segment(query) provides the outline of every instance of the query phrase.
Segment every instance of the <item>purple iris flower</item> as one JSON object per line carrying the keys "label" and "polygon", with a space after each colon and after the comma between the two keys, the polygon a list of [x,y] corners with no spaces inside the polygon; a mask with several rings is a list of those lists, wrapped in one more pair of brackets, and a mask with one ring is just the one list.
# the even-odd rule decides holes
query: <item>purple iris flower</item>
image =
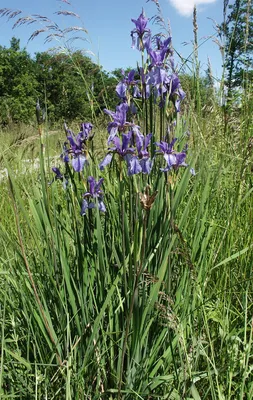
{"label": "purple iris flower", "polygon": [[172,168],[177,169],[180,167],[188,167],[188,164],[185,163],[186,154],[185,152],[181,152],[177,153],[173,148],[175,142],[178,139],[174,138],[171,143],[163,142],[163,141],[154,143],[159,147],[159,150],[157,150],[157,154],[163,154],[165,161],[166,159],[167,165],[165,168],[161,168],[161,171],[165,172],[171,170]]}
{"label": "purple iris flower", "polygon": [[73,169],[77,172],[81,172],[86,164],[88,165],[86,145],[86,141],[92,139],[94,135],[90,134],[93,127],[92,123],[87,123],[82,123],[80,127],[81,131],[76,135],[68,128],[66,123],[64,123],[64,129],[66,133],[67,137],[67,141],[63,144],[63,153],[60,155],[64,162],[68,163],[72,159],[72,163]]}
{"label": "purple iris flower", "polygon": [[72,163],[73,169],[77,172],[81,172],[86,164],[87,165],[88,165],[88,161],[85,154],[85,151],[83,147],[83,142],[81,139],[79,135],[75,136],[77,137],[69,136],[67,137],[70,147],[67,153],[72,155]]}
{"label": "purple iris flower", "polygon": [[135,86],[133,92],[133,97],[136,98],[141,98],[142,97],[141,92],[138,86]]}
{"label": "purple iris flower", "polygon": [[142,173],[145,174],[150,174],[151,171],[153,166],[153,161],[149,158],[151,157],[145,157],[140,160],[140,164],[142,169]]}
{"label": "purple iris flower", "polygon": [[72,163],[73,169],[77,172],[81,172],[84,168],[85,165],[88,165],[88,162],[86,156],[82,154],[81,154],[77,156],[76,156],[72,159]]}
{"label": "purple iris flower", "polygon": [[138,132],[139,134],[135,136],[136,148],[137,148],[138,156],[129,156],[127,160],[128,166],[128,175],[132,175],[137,174],[141,172],[145,174],[149,174],[151,171],[153,165],[152,161],[149,156],[149,154],[147,150],[147,148],[150,142],[152,135],[153,134],[149,134],[146,136],[143,135]]}
{"label": "purple iris flower", "polygon": [[130,114],[136,115],[137,113],[137,108],[134,103],[132,100],[129,106],[129,111],[132,113]]}
{"label": "purple iris flower", "polygon": [[89,123],[82,123],[80,127],[80,131],[77,136],[83,141],[90,140],[93,138],[94,134],[92,135],[90,135],[91,131],[93,127],[93,125],[92,124],[88,122]]}
{"label": "purple iris flower", "polygon": [[130,176],[142,172],[142,168],[139,160],[137,156],[132,156],[127,159],[128,169],[128,175]]}
{"label": "purple iris flower", "polygon": [[133,19],[132,20],[136,27],[135,29],[131,31],[132,43],[132,48],[136,48],[141,51],[144,50],[144,49],[146,45],[149,41],[150,40],[151,32],[149,28],[146,28],[148,21],[147,17],[146,19],[143,12],[142,12],[138,18],[137,20]]}
{"label": "purple iris flower", "polygon": [[175,74],[174,73],[168,78],[170,79],[166,82],[166,90],[169,95],[170,99],[173,101],[175,108],[177,112],[180,112],[180,105],[181,101],[185,98],[186,94],[185,93],[182,89],[179,77]]}
{"label": "purple iris flower", "polygon": [[126,101],[127,99],[127,95],[126,97],[127,91],[127,85],[123,82],[119,82],[116,87],[116,92],[118,96],[121,100]]}
{"label": "purple iris flower", "polygon": [[[143,68],[141,66],[139,69],[141,84],[142,82],[142,87],[143,97],[147,100],[150,96],[149,76],[150,75],[145,73]],[[142,95],[141,91],[137,85],[135,85],[134,88],[133,93],[133,97],[136,98],[141,98],[142,96]]]}
{"label": "purple iris flower", "polygon": [[117,84],[116,88],[116,92],[119,97],[124,101],[128,100],[127,99],[127,90],[128,88],[129,90],[130,86],[135,86],[137,83],[136,79],[135,81],[134,79],[136,72],[133,68],[126,76],[124,70],[122,70],[122,73],[123,77],[122,81]]}
{"label": "purple iris flower", "polygon": [[149,134],[144,137],[143,135],[142,141],[140,140],[139,139],[138,144],[136,141],[136,145],[138,153],[138,154],[140,158],[147,157],[149,156],[149,154],[147,150],[148,145],[149,146],[152,136],[151,132],[150,134]]}
{"label": "purple iris flower", "polygon": [[157,36],[156,38],[157,48],[156,50],[153,50],[151,46],[147,47],[147,51],[150,57],[151,61],[151,63],[150,68],[154,66],[163,66],[166,58],[169,54],[173,54],[170,46],[171,42],[171,37],[169,37],[163,41],[162,42],[161,37]]}
{"label": "purple iris flower", "polygon": [[65,177],[60,171],[60,169],[56,167],[52,167],[52,171],[53,171],[55,175],[53,179],[49,184],[50,186],[54,181],[59,180],[61,180],[63,183],[63,187],[65,190],[68,184],[68,180]]}
{"label": "purple iris flower", "polygon": [[[103,193],[101,189],[100,188],[104,179],[102,178],[98,181],[96,181],[94,177],[90,176],[88,179],[89,187],[89,191],[88,191],[83,195],[83,199],[81,209],[81,216],[85,215],[87,209],[91,209],[96,207],[97,206],[100,211],[105,212],[106,210],[105,203],[104,205],[103,198]],[[95,200],[95,202],[93,201],[89,201],[91,200]]]}
{"label": "purple iris flower", "polygon": [[148,75],[149,81],[150,84],[157,89],[159,97],[160,96],[166,91],[165,85],[169,82],[169,78],[165,69],[161,68],[162,67],[155,66],[149,73]]}
{"label": "purple iris flower", "polygon": [[118,131],[124,131],[125,127],[129,126],[132,124],[127,122],[126,121],[126,115],[129,108],[129,106],[125,103],[121,103],[120,105],[116,107],[116,112],[113,112],[109,110],[105,109],[104,112],[109,115],[113,118],[113,121],[108,124],[108,131],[109,133],[108,144],[110,144],[115,136],[117,135]]}
{"label": "purple iris flower", "polygon": [[55,174],[55,179],[63,180],[63,176],[60,171],[59,168],[55,167],[52,167],[52,170]]}
{"label": "purple iris flower", "polygon": [[172,38],[170,37],[169,37],[164,40],[161,39],[161,36],[157,36],[156,39],[157,47],[158,49],[162,49],[166,48],[167,52],[173,53],[172,52],[172,51],[170,47],[171,42]]}
{"label": "purple iris flower", "polygon": [[113,153],[117,153],[121,158],[125,159],[125,157],[129,154],[133,154],[135,150],[131,147],[129,147],[132,137],[132,131],[129,131],[128,134],[122,134],[122,143],[121,141],[118,137],[114,137],[112,141],[114,145],[113,147],[109,148],[108,153],[105,157],[103,161],[99,164],[99,169],[102,170],[111,162],[113,155]]}
{"label": "purple iris flower", "polygon": [[128,86],[133,85],[137,83],[138,82],[134,80],[135,75],[136,73],[135,69],[132,69],[126,76],[125,74],[124,81]]}
{"label": "purple iris flower", "polygon": [[161,49],[163,50],[159,50],[153,51],[155,50],[149,50],[149,54],[151,61],[151,66],[162,66],[164,63],[165,57],[167,53],[167,50],[165,49]]}

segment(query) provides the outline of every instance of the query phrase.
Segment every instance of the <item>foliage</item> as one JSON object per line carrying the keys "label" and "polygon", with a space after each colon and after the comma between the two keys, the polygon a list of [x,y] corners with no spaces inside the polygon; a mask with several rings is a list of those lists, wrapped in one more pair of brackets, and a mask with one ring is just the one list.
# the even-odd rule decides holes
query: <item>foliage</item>
{"label": "foliage", "polygon": [[36,102],[38,97],[46,110],[48,121],[52,123],[64,120],[70,121],[98,116],[103,108],[116,105],[117,101],[114,91],[115,79],[102,70],[102,68],[92,62],[90,58],[84,56],[78,51],[67,54],[58,53],[54,54],[44,53],[37,53],[36,58],[32,59],[25,49],[20,50],[18,40],[13,37],[10,49],[0,47],[0,93],[1,103],[0,108],[1,118],[0,123],[5,125],[12,122],[29,122],[34,121],[34,111]]}
{"label": "foliage", "polygon": [[236,0],[233,4],[229,6],[230,13],[228,15],[222,27],[222,30],[225,35],[225,55],[226,83],[230,96],[232,88],[247,87],[248,81],[252,81],[253,65],[253,60],[252,56],[253,46],[250,38],[253,36],[253,6],[251,1],[245,0]]}
{"label": "foliage", "polygon": [[0,46],[0,116],[0,123],[5,124],[21,121],[28,122],[33,118],[34,112],[34,106],[36,99],[37,80],[35,74],[33,61],[28,53],[24,50],[20,50],[18,41],[13,38],[11,42],[11,47],[8,49]]}
{"label": "foliage", "polygon": [[42,101],[45,98],[49,120],[59,121],[62,120],[72,121],[76,119],[89,119],[94,115],[98,115],[105,106],[113,106],[116,102],[116,97],[112,89],[115,80],[111,78],[97,65],[92,62],[90,58],[83,56],[81,52],[77,51],[69,54],[58,54],[38,53],[36,56],[37,79],[39,84],[39,96]]}

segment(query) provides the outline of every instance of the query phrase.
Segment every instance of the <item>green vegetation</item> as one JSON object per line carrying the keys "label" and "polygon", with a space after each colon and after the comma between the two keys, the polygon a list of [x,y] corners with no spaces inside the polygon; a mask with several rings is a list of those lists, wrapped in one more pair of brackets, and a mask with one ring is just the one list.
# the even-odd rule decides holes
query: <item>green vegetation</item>
{"label": "green vegetation", "polygon": [[[104,155],[108,133],[98,110],[105,102],[107,85],[95,87],[87,101],[77,104],[71,94],[91,87],[92,78],[85,73],[83,83],[79,83],[80,71],[88,61],[76,52],[71,60],[63,56],[50,56],[44,53],[37,56],[37,68],[43,76],[45,91],[34,83],[35,95],[46,93],[48,118],[76,120],[83,108],[94,124],[95,139],[85,141],[85,150],[81,153],[90,161],[81,172],[74,172],[71,162],[64,164],[59,156],[66,138],[64,132],[52,132],[47,129],[47,122],[31,125],[28,133],[24,127],[3,128],[0,134],[0,152],[1,168],[8,168],[8,179],[0,175],[1,198],[0,243],[0,398],[88,400],[176,399],[201,400],[253,399],[253,346],[252,203],[253,93],[250,78],[241,87],[240,107],[235,93],[233,105],[226,113],[218,101],[211,80],[187,76],[181,79],[182,87],[187,86],[187,97],[182,101],[181,114],[175,112],[175,101],[179,95],[169,93],[163,108],[153,103],[153,94],[147,99],[135,99],[139,117],[133,117],[145,135],[153,133],[150,153],[154,154],[155,143],[164,138],[169,129],[170,140],[177,136],[177,151],[169,154],[181,154],[187,145],[187,163],[196,170],[196,175],[191,175],[189,168],[172,168],[163,173],[164,158],[157,156],[151,173],[129,175],[125,159],[114,157],[110,165],[102,171],[97,168]],[[99,211],[100,196],[94,199],[94,208],[86,209],[86,215],[80,216],[82,200],[89,201],[87,181],[88,176],[104,178],[101,195],[106,208],[105,213]],[[63,87],[64,79],[57,81],[61,65],[67,81],[66,67],[74,70],[67,97],[57,104],[59,93],[51,88]],[[18,43],[12,41],[11,49],[0,51],[33,63],[26,53],[17,49]],[[22,160],[40,157],[38,171],[31,167],[24,171]],[[53,165],[60,167],[63,175],[57,179],[53,173],[51,157],[57,155]],[[79,113],[73,116],[70,98]],[[70,126],[74,132],[79,129],[74,120]],[[76,157],[73,146],[68,154],[70,158]],[[14,68],[8,57],[9,69]]]}
{"label": "green vegetation", "polygon": [[[226,84],[228,88],[228,97],[232,96],[232,89],[244,86],[250,81],[252,82],[253,75],[252,74],[253,58],[252,54],[253,46],[251,39],[253,35],[253,18],[252,5],[251,1],[245,0],[237,0],[229,6],[227,1],[224,2],[224,23],[221,27],[221,31],[224,33],[225,39],[225,57],[226,79]],[[227,6],[230,12],[226,16]]]}
{"label": "green vegetation", "polygon": [[83,55],[80,51],[54,54],[44,53],[37,53],[34,60],[24,49],[20,49],[18,39],[12,38],[10,48],[0,47],[0,124],[4,126],[14,123],[21,122],[25,123],[34,122],[34,110],[37,98],[45,110],[48,122],[52,125],[59,122],[93,118],[99,115],[105,106],[114,107],[117,103],[115,92],[115,79],[91,61],[89,57]]}

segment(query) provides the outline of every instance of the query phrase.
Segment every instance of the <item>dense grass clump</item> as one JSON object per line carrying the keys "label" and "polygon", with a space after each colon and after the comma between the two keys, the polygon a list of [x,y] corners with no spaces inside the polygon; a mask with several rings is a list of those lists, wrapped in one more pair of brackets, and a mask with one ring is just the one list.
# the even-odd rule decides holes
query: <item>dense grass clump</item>
{"label": "dense grass clump", "polygon": [[[200,98],[187,99],[173,66],[171,38],[158,40],[158,47],[153,48],[148,22],[143,13],[134,22],[135,28],[132,32],[134,43],[142,54],[143,66],[123,76],[116,89],[120,102],[115,112],[105,110],[111,119],[107,127],[99,130],[90,123],[83,123],[77,136],[65,123],[65,133],[52,142],[40,118],[38,118],[38,136],[34,149],[39,158],[38,169],[24,173],[13,168],[15,162],[8,147],[2,148],[1,157],[9,176],[1,178],[0,287],[1,354],[0,359],[0,393],[3,398],[96,399],[253,399],[252,368],[252,295],[252,91],[248,89],[241,96],[241,111],[231,108],[224,125],[224,110],[217,102],[214,91],[207,117]],[[23,152],[27,143],[12,141]],[[57,147],[61,157],[54,158]],[[33,140],[33,134],[27,140]]]}

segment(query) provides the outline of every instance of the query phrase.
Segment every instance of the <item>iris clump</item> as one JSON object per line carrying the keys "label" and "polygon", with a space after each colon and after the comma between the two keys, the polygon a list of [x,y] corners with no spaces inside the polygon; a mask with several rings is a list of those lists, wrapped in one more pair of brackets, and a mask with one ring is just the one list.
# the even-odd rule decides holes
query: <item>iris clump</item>
{"label": "iris clump", "polygon": [[[119,162],[121,179],[124,166],[128,177],[139,174],[152,175],[153,166],[157,163],[161,172],[175,171],[183,167],[187,167],[185,151],[177,151],[174,147],[177,140],[173,135],[168,138],[163,137],[159,133],[160,141],[157,141],[157,133],[154,126],[147,120],[153,101],[153,119],[155,119],[155,113],[163,107],[168,117],[168,110],[171,110],[171,115],[167,122],[168,128],[173,122],[173,113],[179,114],[181,103],[185,97],[179,78],[175,71],[173,55],[172,39],[169,35],[166,39],[160,35],[153,37],[151,31],[148,27],[148,20],[143,11],[137,19],[132,19],[135,27],[131,32],[132,46],[146,55],[146,61],[140,66],[127,72],[122,69],[122,78],[116,86],[116,93],[120,101],[115,110],[104,109],[104,111],[111,119],[107,126],[108,135],[107,142],[108,148],[103,160],[98,163],[99,171],[105,171],[115,157]],[[66,163],[71,163],[74,172],[82,172],[89,164],[88,159],[87,144],[93,137],[92,131],[93,125],[89,122],[81,124],[79,133],[76,135],[64,124],[67,139],[63,147],[62,159]],[[91,176],[87,179],[91,189],[83,195],[81,215],[85,215],[87,209],[97,206],[100,211],[105,211],[105,206],[102,199],[103,197],[100,188],[102,180],[97,181]],[[57,179],[63,179],[59,171],[54,171]],[[160,156],[161,154],[166,162],[165,166],[161,165]],[[136,118],[142,123],[143,127],[136,123]],[[138,117],[138,107],[142,117]],[[168,108],[170,102],[173,109]],[[148,131],[148,125],[153,131]]]}
{"label": "iris clump", "polygon": [[[135,124],[134,120],[128,118],[135,115],[137,111],[132,112],[135,103],[140,97],[145,101],[149,101],[152,93],[154,101],[160,108],[167,107],[169,102],[173,103],[176,114],[180,112],[180,106],[185,97],[185,93],[182,88],[179,78],[174,69],[174,63],[171,37],[163,39],[160,35],[152,39],[151,30],[147,27],[148,21],[143,11],[138,18],[131,21],[135,24],[135,29],[131,31],[132,43],[132,47],[136,48],[142,52],[146,51],[147,57],[147,62],[136,70],[133,69],[127,74],[122,70],[122,80],[116,85],[116,92],[121,102],[116,108],[115,112],[106,109],[103,111],[113,119],[108,125],[108,130],[109,136],[107,141],[109,146],[108,151],[104,159],[99,165],[100,170],[104,170],[111,162],[114,154],[118,154],[119,157],[126,162],[128,174],[129,176],[141,173],[150,174],[157,155],[162,153],[168,165],[164,168],[159,168],[164,172],[181,167],[189,167],[185,160],[186,156],[186,152],[176,152],[173,148],[176,138],[171,137],[171,144],[162,141],[156,144],[161,150],[154,153],[151,159],[148,148],[151,142],[152,134],[155,140],[155,133],[150,133],[142,134],[139,126]],[[143,107],[149,107],[144,104]]]}

